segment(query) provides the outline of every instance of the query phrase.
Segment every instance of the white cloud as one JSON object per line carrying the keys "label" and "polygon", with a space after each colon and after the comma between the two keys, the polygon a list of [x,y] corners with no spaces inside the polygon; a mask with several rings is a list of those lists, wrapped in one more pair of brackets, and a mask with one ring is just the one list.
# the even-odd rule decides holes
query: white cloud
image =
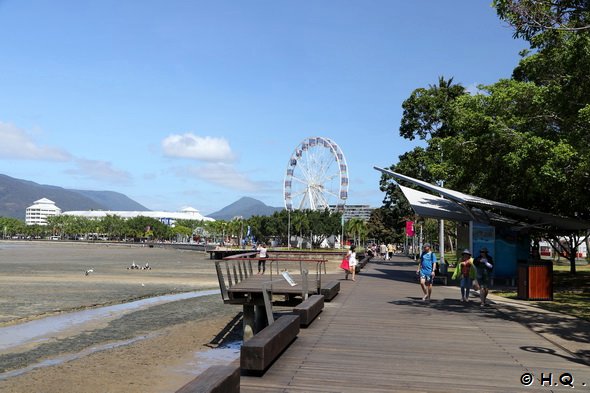
{"label": "white cloud", "polygon": [[162,147],[165,155],[170,157],[189,158],[205,161],[222,162],[226,162],[233,161],[235,157],[227,140],[223,138],[218,138],[206,136],[204,137],[198,136],[191,133],[186,133],[182,135],[174,134],[167,137],[162,141]]}
{"label": "white cloud", "polygon": [[105,181],[114,184],[130,184],[132,177],[129,172],[113,168],[112,163],[106,161],[96,160],[91,160],[79,158],[75,159],[76,168],[68,170],[65,172],[70,175],[82,178],[90,179],[94,181]]}
{"label": "white cloud", "polygon": [[69,161],[72,157],[68,152],[58,148],[39,145],[28,132],[11,124],[0,122],[0,159],[44,160],[45,161]]}
{"label": "white cloud", "polygon": [[225,188],[246,192],[252,192],[263,191],[266,187],[264,183],[251,180],[247,175],[236,170],[236,168],[232,165],[224,163],[212,163],[196,167],[177,169],[176,170],[178,176],[186,176],[187,174],[208,182]]}

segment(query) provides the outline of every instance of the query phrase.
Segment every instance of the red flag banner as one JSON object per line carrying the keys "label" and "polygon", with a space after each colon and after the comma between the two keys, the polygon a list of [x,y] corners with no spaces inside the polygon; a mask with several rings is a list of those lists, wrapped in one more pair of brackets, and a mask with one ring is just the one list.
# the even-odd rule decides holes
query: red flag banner
{"label": "red flag banner", "polygon": [[415,234],[414,227],[414,223],[411,221],[406,221],[406,235],[409,237],[413,237]]}

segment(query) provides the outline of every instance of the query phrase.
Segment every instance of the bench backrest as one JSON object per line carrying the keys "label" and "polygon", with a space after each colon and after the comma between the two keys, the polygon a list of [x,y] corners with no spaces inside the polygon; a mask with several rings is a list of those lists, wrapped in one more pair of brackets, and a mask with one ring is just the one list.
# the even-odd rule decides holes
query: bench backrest
{"label": "bench backrest", "polygon": [[221,294],[224,302],[229,300],[227,289],[232,287],[242,281],[253,275],[252,264],[250,258],[240,258],[238,259],[228,259],[220,261],[215,261],[216,270],[220,287]]}

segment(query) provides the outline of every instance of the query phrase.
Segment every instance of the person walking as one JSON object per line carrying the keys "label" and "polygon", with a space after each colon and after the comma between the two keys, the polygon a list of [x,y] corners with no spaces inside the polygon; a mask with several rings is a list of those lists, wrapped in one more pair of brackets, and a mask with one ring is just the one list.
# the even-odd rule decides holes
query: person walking
{"label": "person walking", "polygon": [[422,300],[430,300],[432,292],[432,286],[435,275],[436,263],[437,261],[436,256],[431,250],[429,243],[425,243],[423,247],[423,251],[420,257],[420,261],[417,272],[417,275],[419,275],[421,288],[424,294]]}
{"label": "person walking", "polygon": [[489,289],[489,285],[491,276],[493,269],[493,258],[488,254],[488,249],[484,247],[480,251],[480,255],[474,260],[474,264],[477,271],[477,279],[479,283],[480,289],[480,293],[481,307],[485,307]]}
{"label": "person walking", "polygon": [[468,302],[470,290],[472,285],[472,280],[476,278],[477,271],[473,263],[473,259],[471,253],[467,248],[462,253],[461,261],[456,265],[455,271],[452,276],[453,281],[454,280],[460,277],[461,299],[462,302]]}
{"label": "person walking", "polygon": [[382,259],[385,260],[387,259],[387,246],[383,243],[381,243],[379,247],[380,253]]}
{"label": "person walking", "polygon": [[387,246],[387,260],[389,260],[393,257],[394,251],[394,247],[390,242]]}
{"label": "person walking", "polygon": [[256,274],[264,274],[265,272],[266,259],[268,258],[268,250],[266,247],[265,243],[261,243],[257,249],[259,253],[258,268],[258,273]]}
{"label": "person walking", "polygon": [[344,258],[347,258],[349,263],[349,271],[345,271],[345,279],[348,280],[348,275],[352,273],[352,281],[356,281],[355,280],[356,267],[358,263],[356,256],[356,246],[352,245],[347,253],[346,257]]}

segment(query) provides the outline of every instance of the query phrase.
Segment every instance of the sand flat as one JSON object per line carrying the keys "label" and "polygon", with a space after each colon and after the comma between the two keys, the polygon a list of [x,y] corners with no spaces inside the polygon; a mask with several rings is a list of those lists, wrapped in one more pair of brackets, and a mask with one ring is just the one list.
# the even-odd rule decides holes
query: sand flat
{"label": "sand flat", "polygon": [[[58,335],[40,343],[14,351],[0,352],[0,369],[4,373],[67,356],[74,359],[51,366],[34,369],[20,375],[0,380],[0,392],[63,392],[68,391],[91,392],[150,392],[173,391],[192,379],[200,371],[186,366],[196,362],[200,352],[227,324],[242,309],[224,305],[219,294],[157,305],[91,324],[82,331],[74,329],[67,335]],[[54,242],[0,242],[0,324],[13,325],[50,315],[123,302],[165,294],[218,288],[214,264],[205,253],[154,247]],[[133,261],[139,265],[150,264],[153,270],[127,270]],[[113,348],[85,354],[89,348],[105,346],[113,343]],[[93,267],[94,272],[86,276],[84,271]],[[115,346],[128,341],[132,344]]]}

